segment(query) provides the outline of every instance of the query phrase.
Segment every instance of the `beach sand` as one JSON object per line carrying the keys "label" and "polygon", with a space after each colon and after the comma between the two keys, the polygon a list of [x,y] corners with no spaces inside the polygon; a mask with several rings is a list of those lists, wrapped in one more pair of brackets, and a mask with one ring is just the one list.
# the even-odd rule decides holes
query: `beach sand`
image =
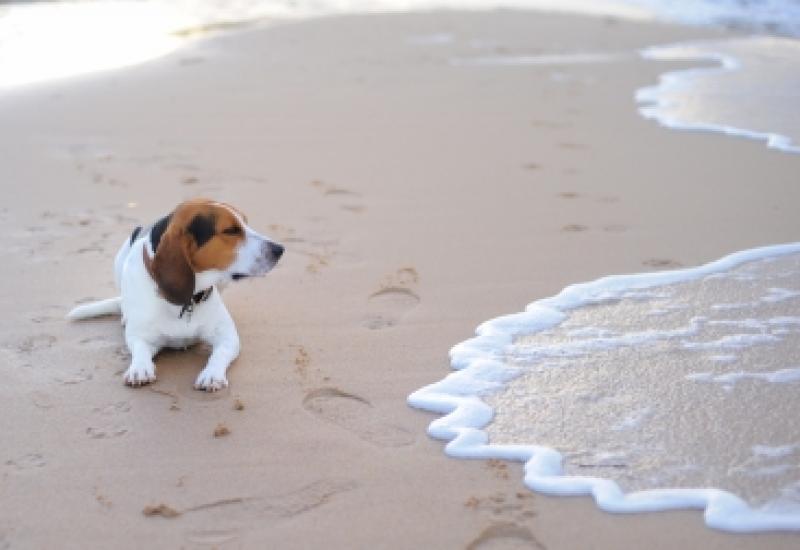
{"label": "beach sand", "polygon": [[[367,548],[797,548],[797,534],[733,535],[709,530],[695,511],[617,517],[598,511],[589,498],[550,498],[530,493],[522,484],[521,465],[449,459],[424,430],[434,417],[407,407],[406,395],[448,373],[447,351],[487,318],[515,311],[570,284],[606,275],[705,263],[732,251],[798,239],[797,157],[767,149],[758,141],[667,130],[637,115],[632,93],[667,71],[690,65],[640,60],[634,50],[654,44],[725,36],[719,31],[589,18],[500,11],[489,13],[439,13],[328,18],[224,34],[138,67],[4,92],[0,104],[0,180],[6,199],[0,209],[0,228],[6,241],[2,273],[0,468],[0,548]],[[117,318],[69,324],[62,317],[77,301],[114,296],[111,265],[116,249],[136,224],[152,222],[182,199],[199,195],[230,201],[246,211],[253,226],[284,242],[288,253],[267,279],[236,284],[224,296],[239,328],[244,350],[229,372],[230,389],[213,395],[194,391],[191,385],[206,357],[203,348],[158,356],[158,383],[130,390],[120,380],[128,360]],[[452,58],[563,53],[614,53],[609,62],[534,66],[451,64]]]}

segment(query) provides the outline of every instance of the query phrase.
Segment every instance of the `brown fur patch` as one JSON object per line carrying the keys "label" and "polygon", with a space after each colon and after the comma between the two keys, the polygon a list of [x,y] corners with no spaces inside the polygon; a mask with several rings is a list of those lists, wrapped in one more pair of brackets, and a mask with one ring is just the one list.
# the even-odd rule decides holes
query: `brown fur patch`
{"label": "brown fur patch", "polygon": [[[188,260],[195,272],[199,272],[211,269],[217,269],[224,270],[235,260],[237,248],[244,238],[244,229],[229,208],[208,199],[196,199],[182,203],[176,209],[166,233],[176,231],[180,233],[185,242]],[[188,226],[197,215],[207,216],[214,221],[214,236],[199,248],[187,231]],[[226,234],[225,230],[238,227],[238,234]]]}
{"label": "brown fur patch", "polygon": [[[194,290],[194,273],[212,269],[224,270],[232,264],[236,257],[236,250],[245,237],[242,225],[228,206],[206,199],[194,199],[180,204],[174,211],[154,256],[152,265],[154,277],[164,295],[169,301],[179,304],[189,303]],[[213,234],[200,247],[189,230],[189,226],[198,215],[205,217],[213,222]]]}

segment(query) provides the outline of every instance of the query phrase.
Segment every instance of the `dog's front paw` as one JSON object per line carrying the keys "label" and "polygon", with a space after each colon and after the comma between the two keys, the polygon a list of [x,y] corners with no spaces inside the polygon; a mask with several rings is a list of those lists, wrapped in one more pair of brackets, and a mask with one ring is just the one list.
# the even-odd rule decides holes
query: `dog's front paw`
{"label": "dog's front paw", "polygon": [[126,385],[133,386],[135,387],[150,384],[156,380],[155,367],[153,363],[148,364],[131,364],[124,374],[123,377]]}
{"label": "dog's front paw", "polygon": [[194,385],[195,389],[213,392],[220,390],[228,386],[228,382],[224,374],[210,370],[205,368],[198,376]]}

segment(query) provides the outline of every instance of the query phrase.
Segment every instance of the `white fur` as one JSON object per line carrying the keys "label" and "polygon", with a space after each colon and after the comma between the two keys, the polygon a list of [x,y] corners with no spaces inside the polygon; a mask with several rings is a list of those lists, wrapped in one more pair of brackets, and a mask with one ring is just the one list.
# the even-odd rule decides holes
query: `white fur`
{"label": "white fur", "polygon": [[204,342],[212,347],[212,352],[205,367],[196,379],[195,388],[210,391],[215,391],[227,386],[226,372],[230,364],[239,355],[240,343],[235,325],[221,298],[220,288],[230,282],[234,274],[253,276],[263,275],[273,267],[277,260],[270,248],[271,241],[249,228],[234,211],[245,231],[245,237],[238,249],[236,258],[227,270],[212,270],[196,273],[195,293],[212,286],[216,287],[206,300],[194,305],[193,310],[180,315],[182,308],[167,301],[160,295],[157,285],[144,265],[143,248],[152,259],[149,231],[143,231],[133,243],[127,239],[115,257],[115,281],[121,293],[120,297],[78,306],[66,316],[71,319],[81,319],[105,314],[122,313],[126,344],[131,354],[131,363],[124,375],[125,383],[136,387],[156,380],[153,358],[162,347],[183,348],[198,342]]}
{"label": "white fur", "polygon": [[76,320],[105,315],[117,314],[121,313],[121,296],[77,306],[67,314],[67,318],[71,320]]}

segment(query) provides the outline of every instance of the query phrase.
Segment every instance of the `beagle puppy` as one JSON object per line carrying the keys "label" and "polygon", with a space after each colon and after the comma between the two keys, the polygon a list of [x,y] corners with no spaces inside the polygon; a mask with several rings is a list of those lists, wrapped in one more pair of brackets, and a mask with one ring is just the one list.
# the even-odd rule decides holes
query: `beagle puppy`
{"label": "beagle puppy", "polygon": [[220,296],[220,290],[230,282],[253,276],[262,276],[273,268],[284,252],[284,247],[250,229],[242,212],[227,204],[204,199],[196,199],[182,203],[171,213],[144,230],[139,226],[123,244],[115,258],[115,280],[121,296],[75,307],[66,317],[75,320],[111,314],[121,314],[126,343],[131,355],[131,363],[124,375],[124,382],[132,387],[148,384],[156,380],[153,358],[163,347],[184,348],[199,341],[211,345],[212,352],[205,367],[196,379],[195,388],[213,392],[227,386],[226,370],[240,352],[240,341],[233,321]]}

